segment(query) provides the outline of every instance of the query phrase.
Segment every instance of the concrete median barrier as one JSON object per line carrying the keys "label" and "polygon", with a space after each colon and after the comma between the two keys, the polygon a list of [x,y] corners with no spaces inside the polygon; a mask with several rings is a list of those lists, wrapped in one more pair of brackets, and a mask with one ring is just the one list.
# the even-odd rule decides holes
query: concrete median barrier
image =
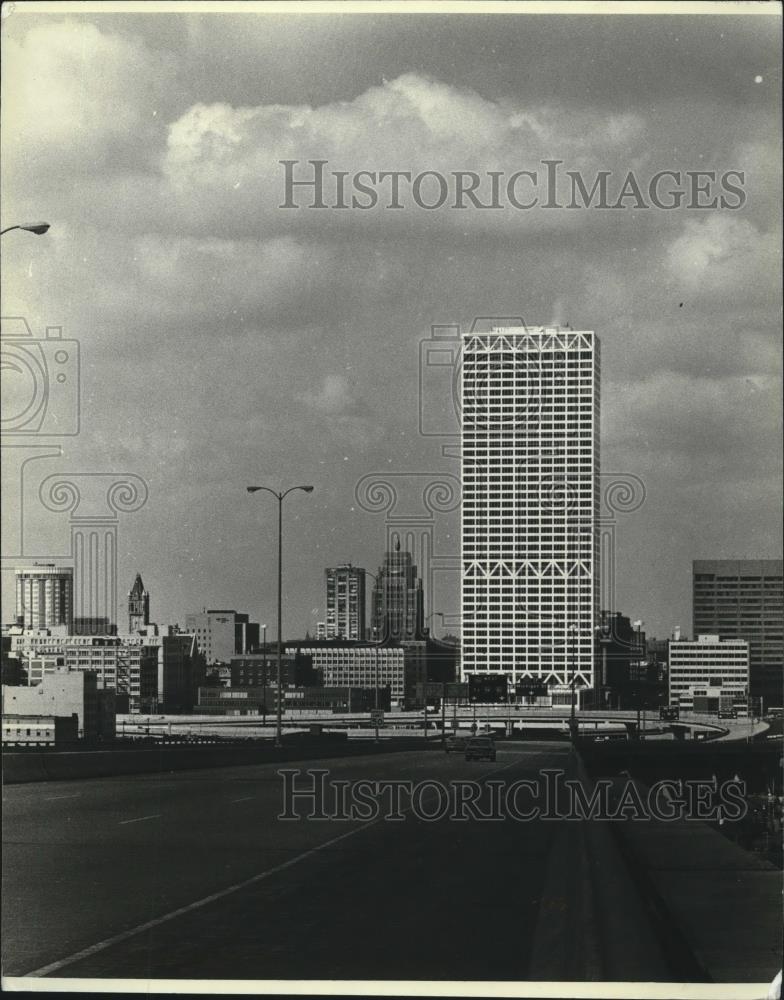
{"label": "concrete median barrier", "polygon": [[301,734],[298,738],[286,737],[283,748],[276,748],[268,744],[214,744],[198,746],[166,745],[141,748],[64,751],[36,751],[2,752],[3,780],[7,784],[60,780],[76,780],[85,778],[270,763],[294,760],[304,760],[394,752],[416,749],[439,749],[438,745],[418,739],[398,739],[376,743],[372,741],[344,740]]}

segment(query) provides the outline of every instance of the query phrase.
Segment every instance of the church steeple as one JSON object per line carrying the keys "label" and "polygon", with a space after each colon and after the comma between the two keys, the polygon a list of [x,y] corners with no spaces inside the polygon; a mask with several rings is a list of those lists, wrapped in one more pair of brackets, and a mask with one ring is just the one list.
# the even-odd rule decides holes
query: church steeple
{"label": "church steeple", "polygon": [[149,625],[149,595],[144,586],[141,576],[137,573],[132,587],[128,597],[129,632],[133,633],[139,631]]}

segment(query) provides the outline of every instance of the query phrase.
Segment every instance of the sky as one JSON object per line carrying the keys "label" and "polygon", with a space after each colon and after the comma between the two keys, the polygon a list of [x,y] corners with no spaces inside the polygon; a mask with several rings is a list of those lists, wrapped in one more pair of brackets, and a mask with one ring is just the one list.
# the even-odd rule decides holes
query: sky
{"label": "sky", "polygon": [[[120,609],[138,571],[151,595],[152,619],[172,623],[203,607],[235,608],[275,626],[276,504],[267,494],[246,494],[246,484],[315,486],[285,500],[285,634],[301,635],[324,616],[324,567],[349,562],[377,571],[387,541],[384,514],[363,509],[354,490],[363,476],[417,474],[416,483],[460,468],[420,426],[420,347],[434,323],[469,326],[476,317],[522,317],[528,325],[562,323],[596,331],[602,343],[602,471],[639,477],[646,497],[637,510],[618,516],[615,547],[616,610],[645,621],[650,636],[691,629],[691,560],[707,558],[781,558],[780,22],[777,16],[725,15],[354,14],[216,13],[121,13],[19,3],[3,7],[2,225],[45,219],[52,227],[44,237],[18,231],[3,236],[2,316],[25,317],[36,341],[53,325],[80,346],[80,398],[51,389],[40,434],[5,438],[4,462],[3,621],[12,617],[12,568],[23,557],[69,553],[68,515],[43,509],[37,495],[41,479],[56,472],[134,473],[150,492],[140,511],[120,515],[118,554]],[[547,158],[592,180],[600,170],[647,179],[661,170],[743,171],[743,206],[663,210],[627,202],[622,209],[424,210],[409,200],[403,209],[284,209],[283,160],[328,160],[327,170],[357,171],[539,171]],[[435,518],[436,550],[446,557],[459,554],[459,519],[454,511]],[[452,573],[428,605],[454,619],[459,607],[459,580]],[[428,414],[450,413],[450,386],[427,382]],[[45,433],[69,423],[78,404],[80,433],[55,439]],[[24,379],[3,368],[4,387],[24,397]],[[36,445],[60,445],[23,467]]]}

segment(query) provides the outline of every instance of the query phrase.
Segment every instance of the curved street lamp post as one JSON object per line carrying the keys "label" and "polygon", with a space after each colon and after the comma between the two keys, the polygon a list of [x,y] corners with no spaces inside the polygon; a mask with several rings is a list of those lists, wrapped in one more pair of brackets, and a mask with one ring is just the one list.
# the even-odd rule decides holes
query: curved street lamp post
{"label": "curved street lamp post", "polygon": [[279,492],[265,486],[247,486],[247,493],[254,493],[264,491],[270,493],[278,500],[278,580],[277,603],[277,685],[276,708],[276,726],[275,747],[282,747],[282,703],[283,699],[282,686],[282,511],[283,499],[290,493],[298,490],[308,493],[312,492],[314,487],[310,485],[292,486],[284,491]]}
{"label": "curved street lamp post", "polygon": [[0,236],[14,230],[22,230],[30,232],[37,235],[42,235],[46,233],[50,227],[50,224],[45,222],[39,222],[35,223],[27,223],[12,225],[0,231]]}

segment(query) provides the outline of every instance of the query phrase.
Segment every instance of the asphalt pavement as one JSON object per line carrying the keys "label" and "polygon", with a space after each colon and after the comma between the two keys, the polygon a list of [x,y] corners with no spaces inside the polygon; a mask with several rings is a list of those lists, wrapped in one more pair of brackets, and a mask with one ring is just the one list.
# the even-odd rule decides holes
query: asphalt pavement
{"label": "asphalt pavement", "polygon": [[[485,980],[670,978],[631,887],[618,867],[610,908],[622,924],[619,932],[611,913],[595,914],[578,824],[438,819],[430,822],[409,812],[401,820],[283,820],[283,782],[276,764],[11,786],[4,788],[3,971],[6,976],[37,975],[148,979],[398,979]],[[537,776],[541,768],[570,768],[570,749],[564,743],[499,745],[497,761],[466,762],[461,755],[414,751],[283,766],[328,768],[330,781],[391,780],[517,779]],[[627,968],[609,968],[603,935],[612,927],[614,950],[627,955]],[[604,848],[587,847],[598,858]]]}

